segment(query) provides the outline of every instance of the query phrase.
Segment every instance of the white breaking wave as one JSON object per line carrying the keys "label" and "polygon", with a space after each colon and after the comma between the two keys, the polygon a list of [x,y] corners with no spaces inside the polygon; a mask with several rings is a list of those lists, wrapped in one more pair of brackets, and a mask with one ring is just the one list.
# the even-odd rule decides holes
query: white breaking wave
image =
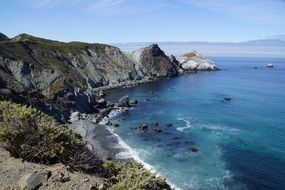
{"label": "white breaking wave", "polygon": [[192,127],[191,121],[185,120],[187,119],[179,118],[177,120],[183,121],[187,124],[186,125],[185,127],[180,127],[176,128],[177,130],[182,132],[183,131],[186,129],[188,129]]}
{"label": "white breaking wave", "polygon": [[[156,173],[158,177],[159,176],[162,176],[161,175],[154,167],[142,160],[139,156],[139,151],[131,147],[126,143],[123,140],[119,135],[114,132],[114,128],[113,128],[106,126],[106,130],[107,128],[113,136],[114,135],[117,138],[118,142],[118,147],[120,147],[124,150],[127,150],[121,152],[114,156],[118,159],[130,158],[134,159],[137,162],[141,164],[148,170],[153,173]],[[111,112],[108,117],[103,118],[101,122],[98,124],[105,125],[111,119],[127,110],[128,109],[121,109],[115,110],[111,111]],[[166,180],[169,185],[176,190],[183,190],[172,183],[170,181]]]}
{"label": "white breaking wave", "polygon": [[198,124],[200,125],[196,125],[193,127],[200,129],[207,129],[213,131],[220,132],[235,133],[239,131],[238,129],[226,126],[222,126],[207,124]]}
{"label": "white breaking wave", "polygon": [[98,124],[105,125],[106,125],[110,119],[111,119],[124,112],[128,109],[125,108],[119,108],[115,110],[113,110],[109,113],[108,117],[104,117],[100,123]]}

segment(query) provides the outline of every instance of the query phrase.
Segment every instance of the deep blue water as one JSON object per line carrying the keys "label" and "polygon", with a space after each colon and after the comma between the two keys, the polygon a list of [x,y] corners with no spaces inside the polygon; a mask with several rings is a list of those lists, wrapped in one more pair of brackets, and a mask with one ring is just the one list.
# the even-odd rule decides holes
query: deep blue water
{"label": "deep blue water", "polygon": [[[116,98],[127,94],[131,97],[139,100],[139,104],[135,107],[113,119],[121,122],[121,126],[114,130],[126,143],[134,149],[142,160],[150,165],[170,182],[182,189],[233,189],[280,190],[285,189],[285,59],[223,58],[212,58],[223,70],[216,72],[207,72],[182,76],[167,80],[142,85],[134,88],[112,91],[109,98]],[[145,122],[150,126],[148,132],[142,132],[134,128]],[[150,125],[154,121],[158,121],[162,132],[157,134]],[[192,147],[199,149],[198,153],[189,153],[188,149]],[[270,63],[274,64],[275,68],[269,69],[264,66]],[[165,123],[172,123],[173,127],[165,128]],[[224,101],[224,97],[231,97],[232,100],[228,102]],[[254,69],[255,65],[259,69]]]}

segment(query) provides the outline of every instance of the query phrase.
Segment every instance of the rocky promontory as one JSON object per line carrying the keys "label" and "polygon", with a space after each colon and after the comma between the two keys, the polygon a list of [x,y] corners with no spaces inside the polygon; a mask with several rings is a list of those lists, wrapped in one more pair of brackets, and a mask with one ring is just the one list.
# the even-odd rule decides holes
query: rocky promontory
{"label": "rocky promontory", "polygon": [[141,68],[140,69],[145,76],[154,78],[167,77],[172,77],[177,75],[178,73],[176,66],[173,63],[168,56],[166,56],[164,52],[161,50],[157,44],[152,44],[150,46],[136,50],[128,54],[128,56],[137,66],[137,68]]}
{"label": "rocky promontory", "polygon": [[193,52],[187,53],[182,56],[177,58],[177,59],[179,62],[182,69],[186,71],[212,71],[219,70],[219,69],[215,63],[201,54],[194,50]]}

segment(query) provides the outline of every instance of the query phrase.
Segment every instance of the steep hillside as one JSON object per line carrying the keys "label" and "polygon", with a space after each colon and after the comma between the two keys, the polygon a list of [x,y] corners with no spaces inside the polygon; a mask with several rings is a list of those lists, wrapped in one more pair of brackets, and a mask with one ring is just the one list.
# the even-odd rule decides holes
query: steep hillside
{"label": "steep hillside", "polygon": [[109,45],[74,42],[67,43],[39,38],[26,34],[22,34],[10,39],[6,38],[5,35],[1,35],[0,48],[0,92],[2,100],[10,99],[18,103],[24,103],[32,105],[37,108],[46,113],[58,113],[54,110],[58,110],[62,113],[66,113],[77,110],[81,112],[90,113],[96,112],[96,96],[92,93],[87,93],[88,90],[104,86],[112,87],[117,86],[123,83],[134,82],[149,80],[154,80],[161,77],[175,76],[177,71],[174,65],[171,61],[157,45],[152,45],[139,51],[139,59],[131,59],[117,48]]}
{"label": "steep hillside", "polygon": [[134,63],[127,58],[118,48],[106,45],[98,44],[90,44],[77,42],[65,43],[38,38],[26,34],[22,34],[12,39],[11,41],[1,42],[0,47],[0,65],[7,68],[16,79],[27,87],[31,89],[39,91],[45,94],[51,94],[56,93],[65,82],[79,89],[85,90],[89,87],[93,88],[108,85],[113,85],[128,80],[140,80],[143,76],[135,68]]}

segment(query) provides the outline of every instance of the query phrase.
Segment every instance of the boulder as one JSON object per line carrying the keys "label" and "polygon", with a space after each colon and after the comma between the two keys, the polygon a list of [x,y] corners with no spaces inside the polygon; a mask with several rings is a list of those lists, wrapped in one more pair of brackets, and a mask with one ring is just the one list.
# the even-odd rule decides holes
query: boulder
{"label": "boulder", "polygon": [[124,96],[120,98],[117,104],[118,107],[129,107],[130,106],[129,103],[129,97],[128,96]]}
{"label": "boulder", "polygon": [[232,99],[229,97],[224,97],[224,100],[229,101]]}
{"label": "boulder", "polygon": [[187,150],[191,153],[195,153],[198,152],[198,149],[194,147],[192,147]]}
{"label": "boulder", "polygon": [[97,95],[98,98],[103,98],[107,95],[103,92],[105,91],[99,90],[96,95]]}
{"label": "boulder", "polygon": [[160,133],[162,132],[162,130],[156,127],[154,130],[155,132]]}
{"label": "boulder", "polygon": [[154,127],[158,127],[159,124],[158,121],[154,121],[153,124]]}
{"label": "boulder", "polygon": [[70,177],[68,175],[58,171],[57,171],[53,173],[49,180],[49,181],[57,183],[57,182],[64,183],[68,181],[70,181]]}
{"label": "boulder", "polygon": [[113,124],[113,126],[117,128],[118,127],[121,125],[117,124]]}
{"label": "boulder", "polygon": [[46,185],[48,180],[51,175],[51,172],[49,171],[37,171],[33,173],[29,173],[21,177],[19,182],[19,186],[21,190],[36,190],[40,188],[42,186]]}
{"label": "boulder", "polygon": [[166,122],[165,127],[170,128],[168,127],[172,127],[172,124],[171,123],[167,123]]}
{"label": "boulder", "polygon": [[148,125],[147,124],[143,124],[139,126],[139,129],[143,131],[147,130],[148,129]]}
{"label": "boulder", "polygon": [[114,107],[115,104],[113,102],[109,101],[107,101],[107,107],[112,108],[110,107]]}

